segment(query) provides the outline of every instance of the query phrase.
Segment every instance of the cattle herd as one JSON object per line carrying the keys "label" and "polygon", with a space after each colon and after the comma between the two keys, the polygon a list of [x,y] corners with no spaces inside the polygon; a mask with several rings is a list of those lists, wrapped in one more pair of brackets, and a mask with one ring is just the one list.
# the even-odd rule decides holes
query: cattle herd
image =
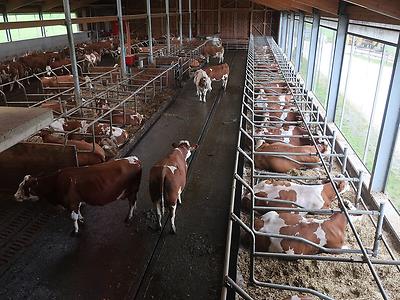
{"label": "cattle herd", "polygon": [[[129,211],[125,220],[129,223],[132,219],[136,205],[137,194],[141,180],[142,168],[140,160],[135,156],[119,159],[107,160],[116,155],[119,147],[128,141],[128,134],[125,129],[105,123],[97,122],[89,126],[87,120],[59,118],[41,131],[34,138],[49,143],[75,146],[77,150],[78,167],[65,168],[44,176],[25,175],[14,196],[17,201],[44,199],[55,204],[61,205],[69,211],[74,224],[73,235],[79,234],[79,223],[83,223],[83,219],[80,209],[82,203],[101,206],[116,200],[127,199],[129,203]],[[176,233],[175,214],[177,204],[181,202],[181,194],[186,184],[187,165],[186,161],[198,145],[191,145],[187,140],[183,140],[173,145],[173,150],[150,169],[149,190],[158,221],[157,225],[161,230],[161,219],[166,207],[170,213],[171,223],[171,232]],[[113,125],[140,125],[143,120],[143,116],[128,108],[122,110],[113,110],[110,115]],[[108,40],[92,44],[78,45],[77,50],[88,56],[94,53],[97,59],[101,59],[101,55],[106,51],[114,51],[115,41]],[[55,81],[46,77],[41,79],[43,85],[50,86],[71,83],[72,75],[59,75]],[[99,99],[96,103],[97,110],[100,114],[104,110],[110,109],[110,104],[105,99]],[[49,68],[49,57],[54,57],[47,53],[43,53],[41,57],[46,58],[45,62],[40,66],[40,72]],[[206,49],[218,48],[224,50],[220,41],[211,41]],[[59,102],[49,103],[49,101],[44,103],[55,111],[60,112]],[[225,89],[229,70],[228,66],[224,64],[211,67],[227,66],[227,74],[223,77]],[[203,55],[207,55],[208,51],[203,51]],[[217,55],[213,51],[212,58]],[[67,131],[69,136],[64,138]]]}
{"label": "cattle herd", "polygon": [[[253,239],[244,229],[241,234],[241,242],[243,246],[259,253],[282,253],[290,255],[314,255],[324,252],[324,249],[337,250],[346,248],[346,229],[348,220],[344,212],[332,212],[330,216],[321,216],[309,212],[341,206],[341,202],[335,201],[337,193],[342,194],[348,190],[348,182],[341,173],[334,176],[334,181],[297,180],[293,174],[320,174],[325,172],[321,159],[332,154],[327,138],[323,136],[319,126],[304,126],[311,118],[311,113],[295,102],[290,81],[286,81],[270,47],[254,47],[254,80],[248,84],[247,92],[254,97],[244,97],[244,107],[251,107],[246,114],[246,125],[248,135],[243,139],[249,159],[245,159],[244,179],[250,186],[244,186],[241,202],[241,217],[248,225],[253,214],[254,234]],[[355,206],[349,200],[342,200],[346,210],[354,210]],[[284,300],[313,299],[307,296],[293,295]],[[349,215],[353,224],[361,220],[362,215]],[[310,133],[315,136],[313,140]],[[249,163],[252,156],[253,162]]]}
{"label": "cattle herd", "polygon": [[[13,90],[15,81],[21,79],[28,77],[26,80],[26,84],[30,84],[29,77],[35,74],[47,72],[47,76],[56,75],[61,75],[70,74],[70,68],[71,60],[69,57],[70,51],[68,47],[57,51],[37,52],[27,53],[19,57],[14,57],[13,59],[0,63],[0,87],[6,85],[9,91]],[[119,52],[118,47],[119,43],[118,39],[112,38],[107,39],[96,42],[88,42],[77,44],[75,48],[77,60],[83,62],[83,66],[95,65],[100,62],[103,55],[110,54],[117,58]]]}

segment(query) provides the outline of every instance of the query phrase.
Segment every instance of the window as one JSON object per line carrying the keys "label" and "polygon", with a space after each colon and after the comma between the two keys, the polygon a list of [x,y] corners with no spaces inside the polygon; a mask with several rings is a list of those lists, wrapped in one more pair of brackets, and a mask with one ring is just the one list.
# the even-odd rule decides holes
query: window
{"label": "window", "polygon": [[306,22],[304,24],[303,34],[302,53],[300,64],[300,73],[305,81],[307,77],[308,60],[311,36],[312,23]]}
{"label": "window", "polygon": [[[41,27],[33,27],[35,28],[31,28],[11,29],[10,31],[12,40],[15,41],[23,40],[42,37]],[[9,13],[11,14],[7,14],[8,20],[9,22],[28,21],[40,20],[39,15],[38,13],[30,14],[13,14]]]}
{"label": "window", "polygon": [[352,147],[369,171],[372,170],[375,154],[378,139],[393,67],[395,49],[394,47],[365,38],[348,35],[346,40],[345,53],[340,82],[339,95],[336,111],[335,121],[338,126]]}
{"label": "window", "polygon": [[297,37],[298,33],[299,21],[298,19],[295,19],[295,22],[293,32],[293,40],[291,56],[291,60],[294,64],[295,63],[297,44]]}
{"label": "window", "polygon": [[[62,25],[56,25],[54,26],[46,26],[45,29],[46,36],[51,36],[67,34],[66,26]],[[65,17],[64,13],[43,13],[43,18],[44,20],[65,19]],[[79,25],[77,24],[73,24],[72,27],[74,33],[79,31]],[[77,18],[76,13],[71,13],[71,18]]]}
{"label": "window", "polygon": [[[3,43],[8,41],[7,38],[6,30],[0,30],[0,43]],[[3,15],[0,14],[0,23],[4,23],[4,19]]]}
{"label": "window", "polygon": [[399,187],[400,181],[400,131],[398,131],[396,144],[392,158],[391,165],[390,169],[389,170],[388,179],[386,185],[386,193],[388,194],[389,198],[395,205],[399,210],[400,208],[400,191]]}
{"label": "window", "polygon": [[318,37],[316,59],[315,64],[313,86],[312,90],[317,98],[324,107],[326,107],[332,65],[336,34],[335,30],[320,26]]}

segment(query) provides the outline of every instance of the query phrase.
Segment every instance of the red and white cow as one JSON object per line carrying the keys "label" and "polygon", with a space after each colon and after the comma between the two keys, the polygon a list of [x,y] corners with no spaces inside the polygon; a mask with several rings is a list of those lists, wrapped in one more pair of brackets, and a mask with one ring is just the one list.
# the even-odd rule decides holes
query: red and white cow
{"label": "red and white cow", "polygon": [[103,206],[116,200],[127,199],[129,202],[129,211],[125,221],[130,222],[133,218],[136,207],[137,194],[140,185],[142,169],[141,163],[137,157],[132,156],[126,158],[115,160],[92,166],[86,167],[77,167],[61,169],[50,175],[36,177],[29,175],[25,176],[14,196],[17,201],[44,199],[54,204],[63,206],[71,212],[71,218],[74,223],[74,229],[73,234],[78,234],[79,230],[78,220],[83,224],[83,218],[80,212],[81,203],[85,203],[96,206]]}
{"label": "red and white cow", "polygon": [[[295,207],[299,206],[308,209],[322,209],[329,208],[332,202],[336,197],[335,191],[331,183],[317,184],[307,185],[309,184],[299,184],[288,181],[274,181],[270,184],[267,179],[254,186],[254,192],[257,197],[267,198],[281,200],[288,200],[297,205],[293,205],[266,200],[255,200],[255,206],[274,207]],[[348,190],[348,184],[345,180],[335,182],[338,191],[342,194]],[[250,196],[248,192],[242,199],[242,208],[245,212],[250,210]],[[306,213],[302,211],[301,215],[305,215]]]}
{"label": "red and white cow", "polygon": [[[298,214],[294,214],[289,212],[281,212],[271,211],[255,219],[255,227],[256,231],[273,234],[279,234],[283,235],[303,238],[316,244],[323,247],[330,248],[339,249],[343,248],[345,240],[345,231],[347,223],[347,219],[344,213],[336,213],[332,215],[327,219],[318,219],[306,218]],[[293,254],[307,254],[307,255],[320,253],[320,249],[302,241],[288,238],[281,238],[256,235],[256,251],[262,251]],[[353,222],[357,222],[363,217],[362,216],[351,216]],[[348,209],[356,209],[348,200],[345,203]]]}
{"label": "red and white cow", "polygon": [[175,217],[176,208],[178,202],[181,203],[181,194],[185,187],[187,174],[187,165],[186,161],[198,146],[197,144],[192,146],[188,141],[183,140],[176,144],[177,143],[171,144],[174,148],[166,157],[155,164],[150,170],[149,185],[149,190],[152,202],[155,208],[158,219],[158,226],[161,230],[161,221],[166,205],[169,208],[171,221],[171,232],[176,234]]}
{"label": "red and white cow", "polygon": [[[315,146],[295,146],[279,142],[269,144],[265,143],[258,148],[255,153],[255,167],[262,170],[268,170],[268,171],[284,173],[294,169],[306,169],[319,167],[316,163],[320,162]],[[260,154],[256,152],[273,152],[296,153],[304,153],[304,155],[282,155],[276,156]],[[319,144],[317,146],[322,154],[330,153],[330,147],[324,144]]]}
{"label": "red and white cow", "polygon": [[[259,135],[260,137],[256,139],[256,143],[255,148],[256,149],[265,143],[265,142],[270,143],[278,142],[278,141],[296,146],[313,145],[312,140],[308,137],[298,137],[298,135],[303,135],[308,136],[308,131],[302,127],[296,126],[291,126],[283,125],[285,126],[273,128],[269,127],[261,128],[255,127],[255,135]],[[274,137],[268,137],[268,135],[274,135]]]}
{"label": "red and white cow", "polygon": [[206,59],[207,63],[209,63],[209,61],[210,57],[215,58],[217,58],[219,63],[223,63],[224,59],[224,46],[223,48],[222,44],[218,45],[214,45],[210,42],[207,42],[205,46],[203,47],[202,52],[203,57]]}
{"label": "red and white cow", "polygon": [[222,88],[226,89],[229,77],[229,66],[225,63],[226,64],[217,65],[203,68],[195,72],[194,78],[194,82],[196,86],[197,90],[197,94],[200,98],[200,101],[206,102],[206,96],[207,92],[212,90],[211,81],[222,81]]}

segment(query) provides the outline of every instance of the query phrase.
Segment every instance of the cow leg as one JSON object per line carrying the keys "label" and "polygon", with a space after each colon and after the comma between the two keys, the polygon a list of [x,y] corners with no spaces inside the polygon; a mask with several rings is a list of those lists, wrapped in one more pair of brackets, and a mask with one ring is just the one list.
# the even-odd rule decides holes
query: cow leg
{"label": "cow leg", "polygon": [[161,225],[162,215],[161,200],[160,200],[155,203],[155,207],[158,223],[158,228],[156,229],[161,230],[162,228],[162,223]]}
{"label": "cow leg", "polygon": [[171,228],[171,232],[172,234],[176,234],[175,217],[177,204],[176,204],[170,207],[170,212]]}
{"label": "cow leg", "polygon": [[81,211],[80,211],[82,203],[82,202],[79,203],[78,214],[78,219],[79,223],[83,225],[84,223],[84,219],[82,215],[81,216]]}
{"label": "cow leg", "polygon": [[75,211],[72,211],[71,214],[71,218],[73,221],[74,225],[74,229],[71,233],[72,236],[74,236],[78,235],[79,231],[78,218],[79,220],[79,210]]}
{"label": "cow leg", "polygon": [[130,221],[131,223],[133,217],[134,217],[137,206],[136,203],[136,196],[134,200],[129,200],[129,212],[125,220],[125,223],[130,224]]}
{"label": "cow leg", "polygon": [[222,79],[222,85],[225,91],[226,89],[228,80],[228,76],[227,74],[225,78],[225,75]]}

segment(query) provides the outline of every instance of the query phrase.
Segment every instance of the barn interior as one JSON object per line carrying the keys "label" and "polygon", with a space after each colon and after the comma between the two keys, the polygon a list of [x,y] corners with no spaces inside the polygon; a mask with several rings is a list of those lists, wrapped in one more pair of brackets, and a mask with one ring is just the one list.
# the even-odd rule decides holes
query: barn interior
{"label": "barn interior", "polygon": [[[400,299],[400,188],[400,144],[398,140],[400,119],[400,2],[387,0],[58,0],[0,0],[0,227],[0,299],[291,299]],[[61,195],[61,190],[40,201],[18,201],[18,192],[28,181],[26,174],[39,179],[62,172],[111,164],[133,156],[139,158],[143,170],[135,213],[131,221],[124,224],[129,202],[119,198],[108,204],[82,205],[83,220],[79,219],[79,232],[74,229],[71,211],[66,204],[77,196],[71,192]],[[186,188],[182,189],[182,204],[176,204],[176,219],[167,207],[158,231],[157,210],[149,192],[150,168],[171,151],[180,150],[171,144],[185,140],[198,147],[187,160]],[[283,187],[274,197],[259,187]],[[102,190],[98,186],[89,184],[79,191],[84,202],[84,191]],[[295,225],[283,219],[286,213],[299,219]],[[201,76],[211,81],[212,89],[201,83]],[[279,217],[280,226],[268,217],[273,215]],[[173,218],[177,228],[176,234],[171,233]],[[105,184],[115,179],[105,176]],[[309,234],[308,229],[320,228]]]}

